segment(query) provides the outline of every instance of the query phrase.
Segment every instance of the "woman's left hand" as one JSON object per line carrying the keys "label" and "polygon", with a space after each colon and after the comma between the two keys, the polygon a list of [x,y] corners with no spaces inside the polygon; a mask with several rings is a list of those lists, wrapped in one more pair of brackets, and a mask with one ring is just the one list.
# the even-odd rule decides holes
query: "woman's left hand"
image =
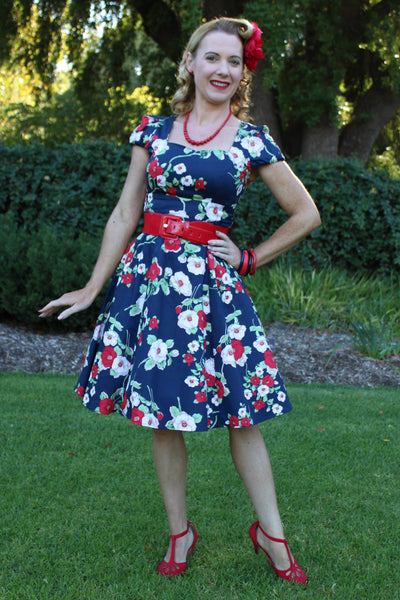
{"label": "woman's left hand", "polygon": [[225,233],[217,231],[216,233],[217,239],[210,240],[208,244],[208,250],[215,256],[226,261],[237,270],[239,267],[241,259],[241,251],[232,241]]}

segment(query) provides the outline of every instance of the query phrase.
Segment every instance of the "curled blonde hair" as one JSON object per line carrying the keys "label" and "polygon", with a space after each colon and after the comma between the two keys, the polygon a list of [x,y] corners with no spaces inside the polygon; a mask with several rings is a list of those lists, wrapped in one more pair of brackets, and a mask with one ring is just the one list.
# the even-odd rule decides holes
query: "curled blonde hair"
{"label": "curled blonde hair", "polygon": [[[195,98],[195,87],[193,75],[189,73],[186,67],[186,59],[189,53],[194,56],[201,41],[209,32],[218,31],[238,36],[243,45],[243,54],[246,41],[253,35],[253,26],[248,20],[222,17],[214,19],[203,24],[196,29],[191,36],[185,49],[180,63],[178,69],[177,76],[178,88],[173,97],[170,104],[172,111],[176,114],[184,114],[192,110]],[[244,64],[243,77],[239,85],[237,90],[231,100],[231,109],[233,114],[240,118],[247,118],[250,104],[250,87],[252,75]]]}

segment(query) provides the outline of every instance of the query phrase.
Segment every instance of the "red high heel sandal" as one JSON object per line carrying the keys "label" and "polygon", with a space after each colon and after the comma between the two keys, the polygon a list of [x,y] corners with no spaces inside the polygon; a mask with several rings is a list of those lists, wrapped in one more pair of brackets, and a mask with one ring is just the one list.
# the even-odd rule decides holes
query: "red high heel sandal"
{"label": "red high heel sandal", "polygon": [[[286,539],[275,538],[268,535],[261,527],[258,521],[253,523],[249,531],[249,535],[254,545],[255,554],[258,554],[260,548],[267,555],[272,567],[277,575],[279,577],[294,583],[307,584],[307,578],[304,572],[291,555],[289,549]],[[277,569],[268,553],[257,541],[257,527],[269,540],[276,542],[284,543],[290,562],[290,567],[287,569]]]}
{"label": "red high heel sandal", "polygon": [[170,558],[168,562],[164,559],[160,564],[157,569],[158,573],[168,577],[174,577],[182,574],[186,570],[187,566],[187,562],[177,563],[174,561],[175,549],[176,540],[184,536],[191,530],[193,534],[193,541],[187,552],[187,555],[192,554],[195,546],[198,539],[198,534],[195,527],[192,522],[187,521],[187,530],[177,535],[170,534],[172,542],[171,553]]}

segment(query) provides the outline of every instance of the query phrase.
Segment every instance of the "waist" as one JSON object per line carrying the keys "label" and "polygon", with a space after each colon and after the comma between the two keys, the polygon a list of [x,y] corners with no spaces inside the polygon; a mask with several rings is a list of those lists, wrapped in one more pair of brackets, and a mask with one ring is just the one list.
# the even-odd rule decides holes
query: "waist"
{"label": "waist", "polygon": [[144,214],[144,222],[143,233],[151,235],[160,236],[164,238],[175,238],[179,237],[206,246],[211,239],[216,239],[216,232],[218,231],[228,234],[228,228],[216,225],[210,222],[194,221],[185,221],[179,216],[171,214],[165,214],[146,212]]}

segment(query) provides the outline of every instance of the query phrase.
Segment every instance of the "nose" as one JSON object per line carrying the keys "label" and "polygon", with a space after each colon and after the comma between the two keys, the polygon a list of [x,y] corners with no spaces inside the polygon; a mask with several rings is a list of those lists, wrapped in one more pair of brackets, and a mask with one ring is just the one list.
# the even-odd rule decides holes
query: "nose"
{"label": "nose", "polygon": [[221,60],[220,59],[218,66],[217,73],[218,75],[223,77],[227,77],[229,73],[228,65],[227,61]]}

